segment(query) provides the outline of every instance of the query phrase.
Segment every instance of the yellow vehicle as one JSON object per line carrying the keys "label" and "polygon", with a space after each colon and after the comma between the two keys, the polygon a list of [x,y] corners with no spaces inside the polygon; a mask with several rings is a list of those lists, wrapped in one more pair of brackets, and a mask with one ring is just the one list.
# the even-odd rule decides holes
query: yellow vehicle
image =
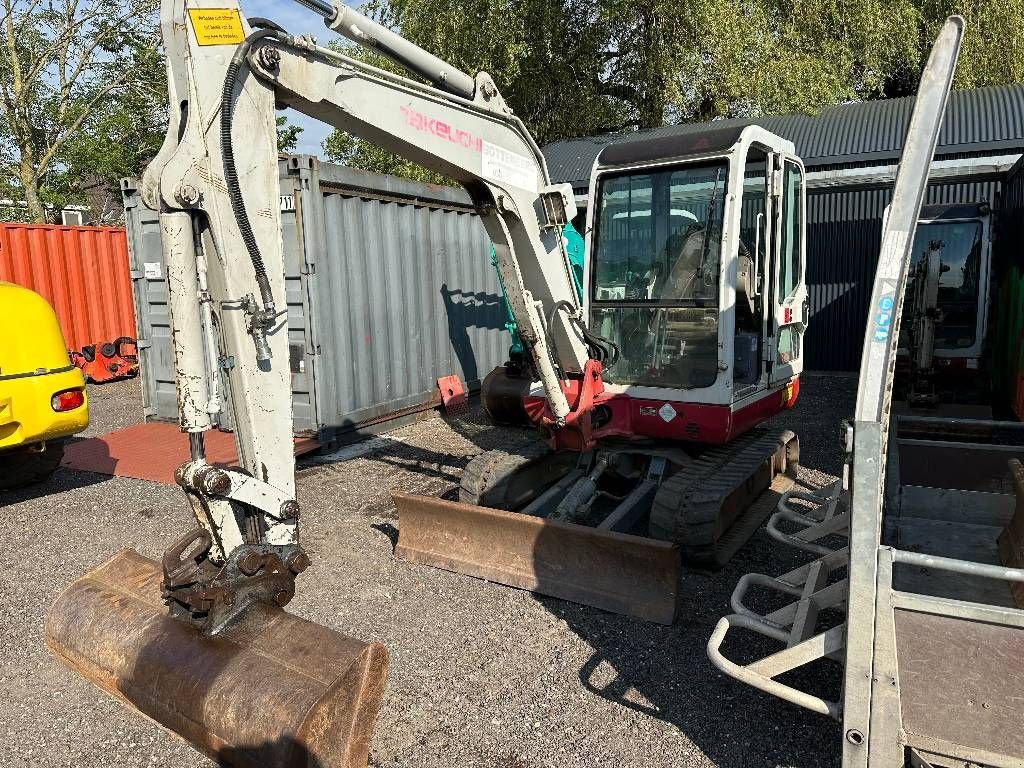
{"label": "yellow vehicle", "polygon": [[24,287],[0,281],[0,489],[11,488],[44,480],[57,469],[62,457],[64,439],[85,429],[89,422],[85,384],[81,371],[70,362],[60,327],[53,309],[40,295]]}

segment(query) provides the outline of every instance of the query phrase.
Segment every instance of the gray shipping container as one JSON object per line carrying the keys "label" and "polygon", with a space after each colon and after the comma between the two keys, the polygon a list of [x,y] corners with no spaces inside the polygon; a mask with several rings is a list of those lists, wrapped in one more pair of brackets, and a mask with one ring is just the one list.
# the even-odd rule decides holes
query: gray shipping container
{"label": "gray shipping container", "polygon": [[[464,190],[428,185],[324,163],[311,156],[290,156],[280,159],[282,230],[285,257],[293,408],[296,433],[316,434],[327,444],[354,430],[379,431],[385,424],[439,405],[437,378],[457,373],[471,388],[506,358],[509,339],[504,329],[504,308],[495,271],[489,260],[490,242]],[[166,287],[157,214],[143,206],[135,183],[122,182],[134,292],[144,404],[147,419],[175,420],[177,416]]]}

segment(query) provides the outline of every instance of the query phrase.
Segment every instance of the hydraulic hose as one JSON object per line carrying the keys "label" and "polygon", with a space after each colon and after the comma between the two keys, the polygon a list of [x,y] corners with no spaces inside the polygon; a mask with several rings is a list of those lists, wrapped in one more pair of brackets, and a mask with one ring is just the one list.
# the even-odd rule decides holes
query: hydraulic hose
{"label": "hydraulic hose", "polygon": [[548,319],[549,335],[554,323],[554,319],[558,311],[565,309],[572,320],[576,325],[587,344],[589,354],[591,358],[600,361],[606,371],[616,364],[620,356],[620,350],[617,344],[590,331],[579,317],[575,305],[566,300],[559,300],[555,305]]}
{"label": "hydraulic hose", "polygon": [[239,45],[228,66],[223,87],[220,120],[220,145],[222,154],[224,179],[234,217],[254,269],[263,307],[261,321],[268,326],[276,314],[276,308],[265,265],[249,219],[240,187],[233,151],[232,133],[233,121],[233,96],[246,57],[253,44],[261,39],[270,38],[286,43],[290,38],[282,29],[264,28],[254,32]]}
{"label": "hydraulic hose", "polygon": [[248,17],[247,20],[251,28],[256,29],[272,29],[287,34],[286,30],[274,21],[263,17]]}
{"label": "hydraulic hose", "polygon": [[579,326],[580,330],[592,351],[598,353],[594,356],[600,360],[604,369],[607,370],[611,368],[618,362],[620,355],[620,348],[616,343],[608,339],[593,333],[580,321]]}

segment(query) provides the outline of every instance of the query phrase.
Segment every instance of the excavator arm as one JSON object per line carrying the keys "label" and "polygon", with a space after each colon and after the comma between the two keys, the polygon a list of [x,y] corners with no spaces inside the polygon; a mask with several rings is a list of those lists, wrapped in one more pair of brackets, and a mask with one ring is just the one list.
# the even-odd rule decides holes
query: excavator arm
{"label": "excavator arm", "polygon": [[[102,688],[178,734],[222,763],[237,766],[366,766],[373,719],[380,704],[387,664],[387,650],[300,619],[282,610],[295,593],[294,580],[310,563],[299,542],[294,469],[285,287],[280,225],[275,108],[284,104],[455,179],[467,189],[492,241],[512,313],[546,395],[548,428],[587,430],[588,393],[601,390],[602,340],[587,332],[560,230],[576,213],[570,185],[551,185],[539,148],[484,72],[472,78],[334,0],[300,0],[342,35],[386,55],[428,81],[430,86],[391,74],[288,33],[268,21],[246,21],[234,0],[162,0],[161,19],[170,101],[167,138],[142,179],[143,199],[159,216],[167,278],[180,425],[189,436],[191,455],[175,474],[199,525],[167,548],[160,564],[126,549],[72,584],[50,609],[46,639],[56,656]],[[230,469],[207,463],[203,434],[223,421],[229,403],[240,466]]]}
{"label": "excavator arm", "polygon": [[[200,524],[170,549],[164,561],[165,585],[172,607],[214,633],[254,602],[287,602],[294,590],[291,580],[309,563],[298,544],[291,441],[291,413],[282,253],[279,231],[275,106],[288,106],[456,180],[468,190],[494,246],[512,312],[546,395],[552,429],[572,424],[587,408],[584,396],[570,406],[563,383],[570,376],[600,385],[600,364],[592,358],[561,230],[576,212],[571,185],[551,185],[541,151],[485,72],[471,78],[339,2],[303,2],[318,11],[332,29],[397,61],[435,85],[420,83],[373,67],[264,22],[254,30],[231,2],[210,10],[202,0],[164,0],[162,23],[173,107],[166,141],[143,179],[143,199],[160,214],[169,288],[181,428],[192,436],[192,458],[177,474]],[[226,400],[221,389],[225,380],[230,391],[240,469],[213,468],[205,461],[202,433],[218,421]],[[195,549],[208,551],[209,557],[196,559]],[[257,576],[246,574],[262,563]]]}

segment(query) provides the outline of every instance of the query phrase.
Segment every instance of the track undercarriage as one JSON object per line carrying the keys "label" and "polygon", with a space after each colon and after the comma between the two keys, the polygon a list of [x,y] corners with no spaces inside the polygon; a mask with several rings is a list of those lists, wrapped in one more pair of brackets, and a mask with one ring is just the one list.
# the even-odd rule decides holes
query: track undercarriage
{"label": "track undercarriage", "polygon": [[657,441],[608,441],[587,452],[555,451],[539,440],[481,454],[469,463],[462,478],[458,502],[395,494],[402,525],[396,554],[414,562],[431,565],[663,623],[673,622],[677,606],[679,574],[683,565],[710,570],[721,568],[758,528],[793,482],[799,459],[799,443],[792,431],[756,429],[725,445],[693,448]]}

